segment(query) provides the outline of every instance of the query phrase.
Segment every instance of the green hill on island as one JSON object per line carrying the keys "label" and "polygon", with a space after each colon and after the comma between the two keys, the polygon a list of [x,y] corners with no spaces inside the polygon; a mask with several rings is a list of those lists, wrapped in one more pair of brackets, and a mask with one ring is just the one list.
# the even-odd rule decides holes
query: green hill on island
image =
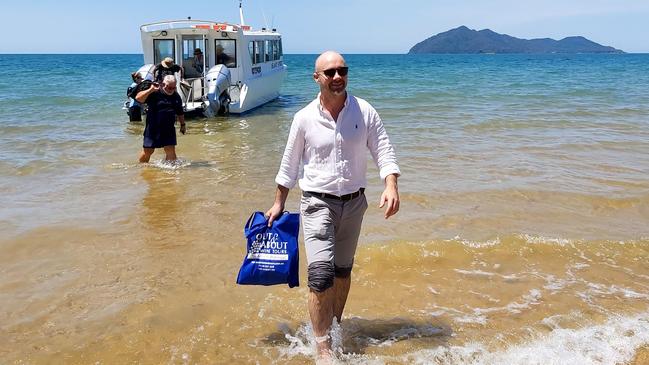
{"label": "green hill on island", "polygon": [[529,54],[560,53],[625,53],[622,51],[608,46],[604,46],[580,36],[567,37],[557,41],[549,38],[533,39],[528,40],[497,33],[489,29],[477,31],[464,26],[460,27],[435,35],[415,45],[409,50],[409,54],[441,53],[446,54],[506,53],[525,53]]}

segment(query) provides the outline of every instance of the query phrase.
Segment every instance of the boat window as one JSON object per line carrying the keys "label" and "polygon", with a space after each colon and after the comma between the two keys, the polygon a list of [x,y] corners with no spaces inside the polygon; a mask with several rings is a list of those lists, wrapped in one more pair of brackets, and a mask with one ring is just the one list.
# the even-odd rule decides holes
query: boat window
{"label": "boat window", "polygon": [[273,40],[272,42],[274,46],[273,47],[273,52],[272,59],[274,60],[278,60],[280,59],[279,50],[279,40]]}
{"label": "boat window", "polygon": [[265,47],[265,42],[263,41],[256,41],[257,44],[256,49],[257,47],[256,58],[256,63],[262,63],[266,61],[264,61]]}
{"label": "boat window", "polygon": [[[198,77],[202,75],[203,71],[203,57],[200,55],[205,55],[206,44],[207,40],[203,41],[203,37],[199,35],[183,35],[182,40],[182,65],[186,77]],[[200,53],[195,50],[200,50]]]}
{"label": "boat window", "polygon": [[253,64],[256,64],[266,62],[264,61],[265,55],[265,47],[264,45],[265,41],[251,41],[249,44],[249,51],[251,56],[251,60]]}
{"label": "boat window", "polygon": [[266,44],[266,58],[265,56],[266,61],[276,61],[281,59],[280,42],[280,40],[267,40],[265,44]]}
{"label": "boat window", "polygon": [[273,41],[269,40],[266,40],[265,43],[265,61],[267,62],[275,59],[272,58],[273,48]]}
{"label": "boat window", "polygon": [[283,58],[282,41],[280,38],[278,41],[278,45],[279,59],[282,59]]}
{"label": "boat window", "polygon": [[229,68],[237,68],[236,40],[224,39],[216,39],[215,42],[215,64],[225,64]]}
{"label": "boat window", "polygon": [[175,47],[173,39],[154,39],[154,63],[159,64],[164,58],[169,57],[174,58],[174,49]]}

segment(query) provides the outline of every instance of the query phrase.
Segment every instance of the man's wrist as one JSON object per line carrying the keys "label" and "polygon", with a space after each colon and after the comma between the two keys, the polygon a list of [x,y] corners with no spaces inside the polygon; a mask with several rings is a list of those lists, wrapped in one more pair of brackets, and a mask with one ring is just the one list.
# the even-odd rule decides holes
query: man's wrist
{"label": "man's wrist", "polygon": [[386,177],[385,182],[386,187],[397,187],[397,181],[398,175],[394,174],[391,174]]}

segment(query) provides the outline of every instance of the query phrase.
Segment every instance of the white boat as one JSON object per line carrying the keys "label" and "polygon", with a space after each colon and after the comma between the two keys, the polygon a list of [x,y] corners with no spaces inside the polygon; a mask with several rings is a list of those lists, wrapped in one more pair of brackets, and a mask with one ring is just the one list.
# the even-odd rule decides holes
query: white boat
{"label": "white boat", "polygon": [[[153,80],[154,67],[168,57],[172,58],[183,70],[183,80],[177,72],[177,90],[183,100],[184,108],[187,113],[200,112],[207,116],[218,114],[243,113],[271,101],[279,96],[279,90],[287,72],[287,68],[283,61],[281,34],[274,29],[263,28],[256,30],[244,23],[242,10],[240,5],[241,24],[232,24],[220,22],[195,20],[189,19],[148,24],[140,26],[144,61],[144,65],[137,70],[145,80]],[[196,60],[194,54],[198,48],[203,53]],[[196,61],[202,57],[202,64]]]}

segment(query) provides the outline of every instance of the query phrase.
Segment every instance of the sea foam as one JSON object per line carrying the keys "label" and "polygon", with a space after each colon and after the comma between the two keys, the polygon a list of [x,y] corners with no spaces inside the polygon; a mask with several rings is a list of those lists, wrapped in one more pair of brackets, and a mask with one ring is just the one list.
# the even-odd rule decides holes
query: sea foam
{"label": "sea foam", "polygon": [[[533,365],[571,364],[590,365],[610,365],[626,363],[632,360],[638,348],[649,344],[649,311],[631,316],[614,316],[604,323],[589,325],[575,329],[557,327],[545,334],[537,333],[531,341],[511,345],[503,349],[492,349],[485,343],[473,342],[455,346],[440,346],[395,356],[370,355],[347,353],[342,349],[337,350],[338,360],[346,364],[390,364],[394,363],[411,364],[468,365],[520,364]],[[315,354],[311,340],[303,341],[303,337],[309,330],[306,325],[297,336],[287,334],[287,338],[292,339],[290,345],[280,351],[283,356],[290,357],[301,355],[311,357]],[[391,346],[399,337],[382,340],[371,343],[372,346],[381,347]],[[340,327],[335,330],[336,345],[340,346]],[[418,329],[404,328],[398,333],[410,333]]]}
{"label": "sea foam", "polygon": [[434,349],[417,351],[394,360],[409,364],[468,364],[472,365],[513,364],[544,365],[555,364],[607,365],[626,363],[632,360],[638,348],[649,343],[649,311],[639,315],[627,317],[615,317],[602,324],[588,326],[577,329],[556,328],[546,335],[539,335],[535,340],[526,343],[513,345],[503,350],[497,351],[489,350],[483,343],[470,343],[462,346],[439,347]]}

